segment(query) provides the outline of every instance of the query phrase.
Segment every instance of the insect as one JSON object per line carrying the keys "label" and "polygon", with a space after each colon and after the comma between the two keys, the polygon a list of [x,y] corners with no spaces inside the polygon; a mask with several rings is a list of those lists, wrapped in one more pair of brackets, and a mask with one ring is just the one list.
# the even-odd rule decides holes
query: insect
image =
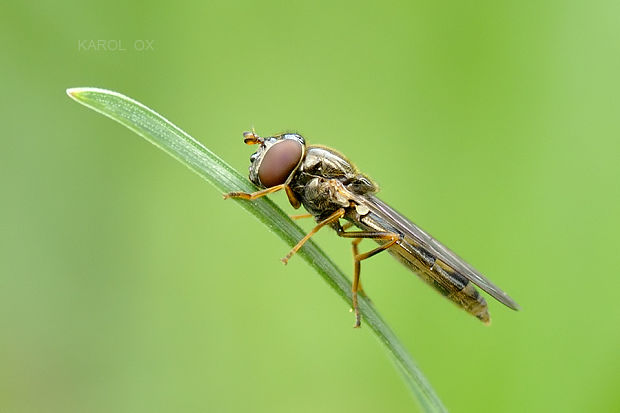
{"label": "insect", "polygon": [[[266,138],[260,137],[253,131],[243,133],[245,144],[259,145],[258,150],[250,156],[249,179],[262,190],[252,193],[232,192],[223,197],[253,200],[284,189],[291,205],[296,209],[303,205],[308,212],[305,216],[314,217],[317,224],[305,237],[300,240],[282,260],[285,264],[320,228],[327,226],[332,227],[340,237],[352,239],[354,262],[354,273],[352,285],[352,302],[355,315],[355,327],[361,327],[361,317],[358,304],[358,293],[362,292],[360,281],[360,262],[385,250],[443,295],[486,324],[490,322],[487,304],[473,284],[513,310],[519,310],[518,304],[504,292],[446,247],[377,197],[378,187],[370,178],[359,172],[355,166],[341,154],[334,150],[323,146],[307,145],[303,137],[295,133],[285,133]],[[368,252],[360,253],[358,246],[363,239],[372,239],[380,245]],[[354,226],[360,230],[348,230]],[[341,224],[341,219],[349,222]]]}

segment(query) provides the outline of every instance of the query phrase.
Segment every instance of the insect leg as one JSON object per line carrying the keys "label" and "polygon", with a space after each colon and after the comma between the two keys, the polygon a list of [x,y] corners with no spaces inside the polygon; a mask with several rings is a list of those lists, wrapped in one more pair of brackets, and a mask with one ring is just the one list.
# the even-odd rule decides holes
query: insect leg
{"label": "insect leg", "polygon": [[320,222],[303,238],[297,243],[285,257],[281,259],[285,265],[288,261],[303,245],[306,242],[320,229],[324,226],[337,221],[344,216],[345,212],[344,208],[340,208],[324,220]]}
{"label": "insect leg", "polygon": [[[364,238],[357,238],[352,241],[352,247],[353,257],[355,257],[360,254],[359,253],[358,245],[360,244],[363,239]],[[358,289],[357,287],[358,294],[364,296],[368,301],[372,301],[370,299],[363,289],[361,281],[359,278],[358,283]],[[343,224],[342,228],[345,229],[353,225],[352,223],[348,223],[344,225]]]}
{"label": "insect leg", "polygon": [[290,186],[286,183],[284,184],[278,185],[261,190],[252,193],[238,192],[231,192],[223,195],[224,199],[233,198],[239,198],[247,200],[253,200],[261,197],[278,191],[284,189],[286,193],[288,199],[290,203],[295,209],[299,208],[301,204],[293,192]]}
{"label": "insect leg", "polygon": [[[352,302],[356,320],[353,328],[359,328],[361,324],[361,316],[358,303],[358,292],[365,295],[361,287],[360,275],[361,265],[361,261],[371,257],[382,251],[387,249],[396,243],[400,238],[399,234],[388,232],[354,231],[347,232],[341,227],[337,232],[339,236],[347,238],[355,238],[352,243],[354,259],[354,275],[352,285]],[[368,252],[360,254],[358,250],[358,244],[365,238],[380,240],[386,240],[386,243]]]}
{"label": "insect leg", "polygon": [[[294,220],[296,220],[308,218],[312,218],[313,216],[312,214],[308,213],[305,214],[289,215],[290,218]],[[348,222],[343,225],[342,224],[342,229],[345,230],[353,226],[353,223]]]}
{"label": "insect leg", "polygon": [[302,219],[307,218],[312,218],[313,216],[312,214],[308,213],[304,214],[292,215],[290,215],[290,218],[294,220]]}
{"label": "insect leg", "polygon": [[294,193],[293,193],[292,189],[289,185],[285,184],[285,191],[290,204],[294,209],[298,209],[301,205],[301,203]]}
{"label": "insect leg", "polygon": [[285,184],[281,184],[268,188],[251,193],[239,192],[230,192],[223,195],[224,199],[233,198],[239,198],[247,200],[253,200],[261,197],[278,191],[284,189],[289,185]]}

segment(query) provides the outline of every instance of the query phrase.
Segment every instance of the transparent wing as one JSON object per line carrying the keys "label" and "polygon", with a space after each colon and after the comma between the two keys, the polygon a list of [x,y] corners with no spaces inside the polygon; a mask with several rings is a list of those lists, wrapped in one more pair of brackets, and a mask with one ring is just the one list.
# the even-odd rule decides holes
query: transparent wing
{"label": "transparent wing", "polygon": [[354,201],[368,207],[371,211],[390,223],[397,229],[405,235],[409,236],[423,248],[459,273],[496,299],[510,308],[518,311],[521,307],[508,295],[461,258],[427,233],[374,195],[370,194],[366,194],[362,195],[352,194]]}

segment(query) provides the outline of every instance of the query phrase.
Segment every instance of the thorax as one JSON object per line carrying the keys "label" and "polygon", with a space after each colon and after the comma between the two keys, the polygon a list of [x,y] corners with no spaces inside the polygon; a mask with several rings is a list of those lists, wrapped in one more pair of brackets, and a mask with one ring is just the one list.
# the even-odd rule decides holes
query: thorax
{"label": "thorax", "polygon": [[359,172],[355,166],[341,154],[331,149],[319,146],[308,146],[305,157],[290,183],[292,189],[307,210],[318,220],[328,216],[339,208],[349,208],[351,204],[351,195],[377,192],[378,188],[369,178]]}

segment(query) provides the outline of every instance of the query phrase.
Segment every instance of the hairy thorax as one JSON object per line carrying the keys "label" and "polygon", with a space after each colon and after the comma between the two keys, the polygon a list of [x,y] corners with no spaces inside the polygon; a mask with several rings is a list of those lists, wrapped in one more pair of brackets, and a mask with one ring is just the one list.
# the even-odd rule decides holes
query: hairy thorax
{"label": "hairy thorax", "polygon": [[350,206],[350,200],[345,196],[346,191],[338,190],[343,187],[355,194],[375,193],[378,188],[369,178],[359,172],[356,167],[339,153],[331,149],[319,146],[308,146],[306,156],[295,175],[291,183],[292,191],[298,195],[306,209],[318,219],[324,218],[340,208],[346,208]]}

